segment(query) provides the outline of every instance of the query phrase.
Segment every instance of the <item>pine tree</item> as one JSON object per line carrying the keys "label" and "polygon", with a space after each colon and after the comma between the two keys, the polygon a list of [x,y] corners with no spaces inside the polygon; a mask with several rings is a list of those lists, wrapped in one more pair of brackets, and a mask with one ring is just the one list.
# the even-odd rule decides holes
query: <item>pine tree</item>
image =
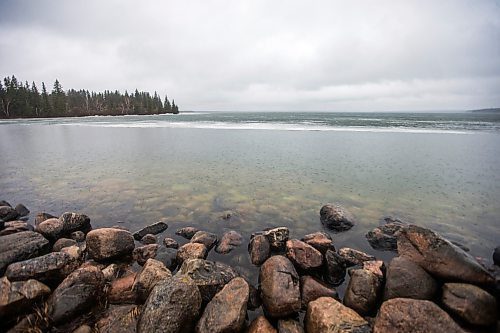
{"label": "pine tree", "polygon": [[165,95],[165,100],[163,105],[164,109],[164,112],[167,113],[171,113],[172,111],[172,107],[169,100],[168,99],[167,95]]}
{"label": "pine tree", "polygon": [[52,115],[52,107],[50,103],[50,99],[44,82],[42,82],[42,116],[47,117],[51,117]]}
{"label": "pine tree", "polygon": [[53,103],[53,109],[55,116],[64,116],[66,112],[66,96],[62,87],[58,80],[56,78],[51,95]]}

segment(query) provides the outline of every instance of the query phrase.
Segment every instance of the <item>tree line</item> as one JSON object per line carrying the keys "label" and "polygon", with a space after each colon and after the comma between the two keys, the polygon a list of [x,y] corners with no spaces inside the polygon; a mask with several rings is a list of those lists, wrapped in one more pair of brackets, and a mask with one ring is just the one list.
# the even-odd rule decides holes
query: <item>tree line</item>
{"label": "tree line", "polygon": [[34,81],[30,85],[26,80],[24,84],[14,76],[3,78],[3,85],[0,80],[0,118],[22,118],[87,116],[102,115],[144,115],[169,113],[178,114],[180,110],[173,99],[171,103],[167,96],[162,100],[155,90],[153,96],[150,93],[136,90],[132,93],[121,93],[117,90],[113,91],[96,92],[85,90],[77,90],[71,89],[64,91],[60,82],[56,79],[49,93],[43,81],[40,91]]}

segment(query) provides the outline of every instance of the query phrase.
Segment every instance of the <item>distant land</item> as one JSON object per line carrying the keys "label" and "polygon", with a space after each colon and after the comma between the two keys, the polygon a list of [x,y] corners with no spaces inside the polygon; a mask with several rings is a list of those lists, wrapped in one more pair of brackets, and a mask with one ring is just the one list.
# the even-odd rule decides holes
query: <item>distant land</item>
{"label": "distant land", "polygon": [[482,109],[468,110],[467,112],[484,113],[500,113],[500,108],[484,108],[486,109]]}
{"label": "distant land", "polygon": [[51,93],[48,92],[44,82],[42,82],[40,93],[34,81],[30,85],[27,80],[24,84],[13,75],[5,78],[0,83],[0,118],[8,119],[15,118],[39,118],[62,117],[72,117],[106,115],[145,115],[171,113],[178,114],[180,109],[174,100],[170,101],[167,96],[162,100],[155,90],[153,96],[148,92],[138,91],[137,89],[132,93],[107,90],[103,92],[95,92],[82,89],[80,90],[71,89],[64,91],[60,82],[56,78]]}

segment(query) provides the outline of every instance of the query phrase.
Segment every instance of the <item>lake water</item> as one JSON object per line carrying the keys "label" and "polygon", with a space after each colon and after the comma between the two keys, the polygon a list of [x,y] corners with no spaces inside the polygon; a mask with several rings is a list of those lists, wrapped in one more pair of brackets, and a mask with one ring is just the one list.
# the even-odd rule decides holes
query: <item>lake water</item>
{"label": "lake water", "polygon": [[[272,226],[289,226],[293,237],[299,238],[308,233],[323,229],[318,216],[322,204],[340,202],[357,217],[359,223],[350,231],[332,235],[337,247],[347,246],[360,249],[386,259],[390,254],[372,250],[364,237],[365,233],[379,225],[381,218],[390,215],[431,228],[469,247],[472,255],[490,258],[494,247],[500,243],[500,115],[467,113],[422,114],[368,113],[228,113],[207,112],[154,116],[102,117],[0,121],[0,198],[15,204],[24,203],[33,213],[44,211],[58,215],[65,211],[77,211],[90,215],[93,227],[123,225],[133,231],[161,219],[171,226],[161,236],[172,235],[177,228],[190,225],[221,234],[226,230],[238,230],[245,238],[245,243],[237,250],[225,256],[212,252],[208,258],[232,263],[255,282],[258,270],[249,263],[246,246],[250,233]],[[229,221],[220,217],[231,211]]]}

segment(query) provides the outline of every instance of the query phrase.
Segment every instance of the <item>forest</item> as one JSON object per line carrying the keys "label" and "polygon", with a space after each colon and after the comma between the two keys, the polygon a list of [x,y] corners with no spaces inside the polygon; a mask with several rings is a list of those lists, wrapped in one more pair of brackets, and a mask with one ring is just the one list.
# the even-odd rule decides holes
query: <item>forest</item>
{"label": "forest", "polygon": [[65,91],[60,82],[56,79],[50,92],[47,89],[46,84],[42,82],[40,91],[35,82],[21,82],[14,75],[4,78],[0,84],[0,118],[35,118],[68,117],[107,115],[144,115],[169,113],[178,114],[180,110],[173,99],[171,103],[166,95],[163,100],[156,92],[152,95],[148,92],[135,90],[132,94],[127,91],[123,94],[117,90],[113,91],[96,92],[85,90],[70,89]]}

